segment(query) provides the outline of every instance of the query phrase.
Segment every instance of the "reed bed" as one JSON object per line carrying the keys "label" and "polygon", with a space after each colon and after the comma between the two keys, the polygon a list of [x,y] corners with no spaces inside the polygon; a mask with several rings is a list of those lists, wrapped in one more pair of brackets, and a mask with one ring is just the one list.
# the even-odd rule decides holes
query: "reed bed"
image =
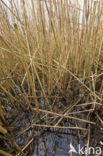
{"label": "reed bed", "polygon": [[[24,0],[19,1],[11,0],[8,3],[3,0],[0,0],[0,142],[7,140],[11,143],[10,147],[15,146],[15,152],[2,146],[0,150],[0,155],[4,154],[9,156],[19,154],[23,155],[28,155],[26,149],[29,144],[30,138],[28,137],[27,143],[21,146],[15,140],[15,129],[19,126],[10,121],[15,117],[17,119],[22,116],[21,120],[24,121],[24,116],[29,113],[30,119],[29,124],[25,125],[19,132],[23,134],[27,132],[30,129],[43,127],[45,128],[68,129],[72,129],[76,131],[86,131],[88,145],[89,144],[90,134],[90,125],[96,128],[99,127],[102,132],[103,120],[103,114],[102,110],[103,106],[103,5],[99,2],[91,0],[82,0],[83,8],[78,1],[72,4],[69,0],[32,0],[28,1]],[[67,118],[69,122],[73,121],[74,127],[59,126],[62,121]],[[85,123],[87,127],[83,127],[79,123]],[[82,116],[86,113],[86,117]],[[22,122],[20,126],[22,127]]]}

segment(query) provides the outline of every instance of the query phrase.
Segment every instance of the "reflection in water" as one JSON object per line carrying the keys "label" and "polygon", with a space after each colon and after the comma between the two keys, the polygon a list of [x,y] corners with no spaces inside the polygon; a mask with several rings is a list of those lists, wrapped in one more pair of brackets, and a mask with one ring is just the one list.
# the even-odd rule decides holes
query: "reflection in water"
{"label": "reflection in water", "polygon": [[[36,146],[35,144],[34,152],[33,156],[69,156],[70,144],[72,141],[72,145],[76,148],[74,149],[77,149],[79,143],[81,146],[85,146],[86,142],[86,140],[85,139],[81,140],[79,140],[74,131],[74,134],[73,131],[71,130],[61,130],[63,131],[62,133],[58,133],[58,134],[55,132],[46,132],[42,137],[38,139]],[[75,154],[74,152],[74,155],[78,155],[79,154]],[[72,131],[72,134],[69,133],[71,133]],[[73,156],[73,153],[72,155]]]}

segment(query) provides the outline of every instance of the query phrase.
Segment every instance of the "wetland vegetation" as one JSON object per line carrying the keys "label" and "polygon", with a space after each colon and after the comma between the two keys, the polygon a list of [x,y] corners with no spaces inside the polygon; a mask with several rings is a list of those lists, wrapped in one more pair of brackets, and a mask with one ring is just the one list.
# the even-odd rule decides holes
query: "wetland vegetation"
{"label": "wetland vegetation", "polygon": [[[75,1],[65,0],[19,0],[21,1],[12,0],[6,1],[0,0],[0,156],[32,156],[33,152],[35,156],[66,156],[68,155],[73,156],[73,152],[68,153],[69,151],[69,144],[72,144],[76,146],[80,143],[84,146],[86,143],[88,151],[89,146],[95,147],[99,146],[103,149],[103,70],[103,6],[101,2],[92,0],[82,0],[82,7],[79,0]],[[88,156],[88,152],[84,155]],[[100,156],[103,155],[101,152]]]}

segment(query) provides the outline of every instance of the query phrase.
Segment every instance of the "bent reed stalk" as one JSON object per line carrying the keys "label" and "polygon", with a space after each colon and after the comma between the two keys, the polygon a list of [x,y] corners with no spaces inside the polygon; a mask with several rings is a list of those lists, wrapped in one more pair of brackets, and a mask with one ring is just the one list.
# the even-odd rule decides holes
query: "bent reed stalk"
{"label": "bent reed stalk", "polygon": [[[90,103],[91,106],[90,113],[102,107],[103,97],[103,26],[103,5],[99,2],[95,2],[92,0],[83,0],[83,7],[80,6],[79,0],[75,3],[71,4],[69,0],[20,0],[22,1],[10,0],[7,4],[4,0],[0,0],[0,97],[0,118],[0,131],[7,134],[7,137],[21,154],[25,155],[21,148],[16,143],[9,133],[6,129],[1,126],[7,124],[6,117],[6,109],[8,104],[3,101],[10,101],[8,102],[18,113],[20,108],[25,112],[29,109],[34,116],[39,115],[38,122],[43,118],[48,122],[50,115],[58,120],[57,123],[65,118],[77,120],[91,124],[95,124],[95,122],[78,118],[67,114],[59,113],[58,103],[54,102],[58,99],[55,97],[52,101],[50,97],[55,96],[59,97],[60,96],[68,100],[70,98],[75,99],[76,95],[71,95],[71,89],[75,94],[75,91],[82,91],[83,97],[80,93],[79,101],[83,98],[83,103]],[[58,125],[56,126],[50,125],[34,123],[34,126],[41,127],[53,127],[62,128]],[[64,108],[66,107],[74,109],[76,106],[80,107],[82,106],[77,104],[73,106],[68,101],[68,105],[64,104]],[[67,111],[72,115],[84,113],[89,111],[85,109],[77,113]],[[1,154],[11,155],[4,150],[0,150]],[[41,104],[39,98],[41,95],[45,102]],[[73,127],[73,129],[86,129],[85,128]],[[56,108],[57,112],[53,110]],[[88,97],[88,100],[84,100]]]}

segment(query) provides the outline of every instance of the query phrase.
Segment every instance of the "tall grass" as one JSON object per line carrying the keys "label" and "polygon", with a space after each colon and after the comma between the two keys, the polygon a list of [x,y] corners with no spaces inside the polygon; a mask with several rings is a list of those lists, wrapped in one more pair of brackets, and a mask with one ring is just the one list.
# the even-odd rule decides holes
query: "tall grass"
{"label": "tall grass", "polygon": [[[102,80],[103,72],[103,6],[100,5],[100,3],[87,0],[83,0],[84,8],[80,8],[79,0],[76,4],[71,4],[69,0],[35,0],[37,1],[32,0],[28,1],[24,0],[19,1],[11,0],[8,6],[4,0],[0,0],[0,84],[1,92],[5,93],[8,98],[15,109],[18,109],[18,104],[22,109],[26,110],[26,105],[32,111],[35,106],[37,112],[40,116],[40,104],[38,100],[38,96],[44,96],[46,103],[45,109],[52,111],[53,107],[47,96],[58,95],[66,96],[65,95],[71,86],[75,90],[80,87],[83,88],[82,93],[87,92],[87,95],[90,96],[95,106],[95,102],[102,102],[103,96],[103,84]],[[0,110],[0,115],[4,122],[5,118],[2,109]],[[30,96],[33,96],[34,104],[31,103]],[[21,95],[23,100],[19,100]],[[2,108],[2,103],[0,106]]]}
{"label": "tall grass", "polygon": [[[70,5],[68,0],[62,1],[61,2],[53,0],[49,1],[39,1],[39,0],[35,2],[31,0],[31,4],[28,2],[21,1],[19,5],[16,1],[10,1],[9,9],[1,3],[1,20],[0,24],[1,28],[0,40],[1,60],[1,79],[9,77],[15,76],[15,74],[19,76],[24,76],[19,80],[23,87],[25,82],[28,84],[28,88],[32,88],[35,83],[36,77],[38,80],[44,94],[45,91],[45,82],[47,85],[48,94],[51,94],[55,87],[65,87],[68,81],[68,77],[72,75],[67,71],[71,72],[79,78],[83,78],[84,79],[91,76],[92,72],[97,76],[99,71],[102,67],[102,40],[103,33],[102,29],[103,25],[103,12],[99,5],[92,5],[91,9],[89,2],[85,1],[83,11],[76,7]],[[3,84],[7,83],[5,81],[0,83]],[[80,21],[80,16],[82,16],[82,21]],[[42,73],[40,76],[38,73],[38,71]],[[35,88],[34,85],[32,91]]]}

